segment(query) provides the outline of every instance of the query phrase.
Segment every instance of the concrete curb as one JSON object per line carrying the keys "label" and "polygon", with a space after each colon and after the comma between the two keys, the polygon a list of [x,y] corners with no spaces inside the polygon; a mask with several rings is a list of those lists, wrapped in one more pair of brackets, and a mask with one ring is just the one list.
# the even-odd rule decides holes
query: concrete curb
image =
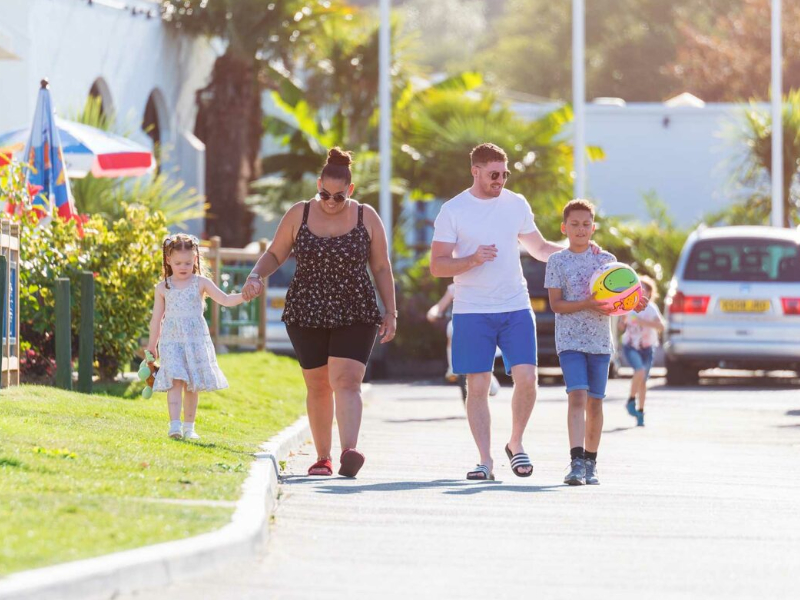
{"label": "concrete curb", "polygon": [[151,588],[162,587],[224,564],[234,559],[252,556],[262,548],[269,536],[269,519],[276,505],[281,461],[311,437],[307,418],[303,417],[262,445],[251,468],[230,523],[216,531],[185,539],[14,574],[0,581],[0,600],[90,600],[111,599],[120,594]]}

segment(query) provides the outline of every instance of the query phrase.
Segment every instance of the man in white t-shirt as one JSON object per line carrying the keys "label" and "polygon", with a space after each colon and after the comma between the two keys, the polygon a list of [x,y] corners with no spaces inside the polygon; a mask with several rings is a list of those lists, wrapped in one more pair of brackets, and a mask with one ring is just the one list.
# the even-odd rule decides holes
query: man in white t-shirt
{"label": "man in white t-shirt", "polygon": [[431,252],[431,274],[436,277],[454,277],[455,295],[453,306],[453,368],[456,373],[467,375],[468,388],[467,413],[471,430],[480,454],[480,464],[466,475],[469,480],[494,480],[488,396],[496,347],[500,347],[506,368],[515,381],[512,402],[512,434],[505,448],[514,473],[521,477],[530,477],[533,468],[528,456],[524,451],[522,438],[535,402],[537,386],[535,321],[519,256],[519,243],[536,259],[546,261],[551,254],[562,249],[559,245],[546,241],[536,227],[530,206],[524,197],[503,188],[509,175],[507,154],[495,144],[485,143],[474,148],[470,154],[473,186],[444,204],[436,220]]}

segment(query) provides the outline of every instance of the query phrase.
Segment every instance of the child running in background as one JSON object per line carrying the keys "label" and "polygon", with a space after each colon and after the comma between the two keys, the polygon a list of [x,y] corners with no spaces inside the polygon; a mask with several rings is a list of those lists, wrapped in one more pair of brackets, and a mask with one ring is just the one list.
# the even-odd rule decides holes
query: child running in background
{"label": "child running in background", "polygon": [[[622,316],[618,322],[619,331],[624,331],[622,338],[623,352],[628,363],[634,370],[627,407],[629,414],[637,419],[637,426],[644,426],[644,410],[647,388],[647,382],[652,364],[654,352],[660,342],[660,335],[664,328],[663,318],[655,302],[657,298],[657,289],[655,283],[650,277],[642,276],[640,280],[644,296],[648,298],[650,302],[645,310],[638,314],[634,312]],[[638,396],[638,407],[636,401]]]}
{"label": "child running in background", "polygon": [[[184,234],[167,236],[162,245],[162,280],[155,286],[155,298],[148,347],[153,356],[160,359],[160,367],[153,386],[154,391],[167,391],[170,424],[168,435],[174,439],[200,439],[194,428],[200,391],[210,391],[228,388],[228,382],[218,366],[214,346],[203,314],[205,294],[222,306],[232,307],[244,302],[241,294],[225,294],[210,280],[202,275],[198,238]],[[183,405],[184,420],[181,424],[181,405]]]}
{"label": "child running in background", "polygon": [[[563,211],[562,233],[567,235],[570,244],[567,248],[551,255],[547,263],[545,281],[552,309],[556,314],[556,346],[568,396],[568,427],[571,461],[564,482],[570,485],[599,484],[596,464],[603,423],[602,400],[605,394],[613,345],[609,313],[613,311],[613,306],[594,299],[590,291],[590,282],[595,270],[617,259],[611,254],[602,250],[596,254],[591,251],[590,243],[595,227],[594,219],[595,211],[594,205],[586,200],[577,199],[569,202]],[[635,310],[642,310],[648,301],[643,298]]]}

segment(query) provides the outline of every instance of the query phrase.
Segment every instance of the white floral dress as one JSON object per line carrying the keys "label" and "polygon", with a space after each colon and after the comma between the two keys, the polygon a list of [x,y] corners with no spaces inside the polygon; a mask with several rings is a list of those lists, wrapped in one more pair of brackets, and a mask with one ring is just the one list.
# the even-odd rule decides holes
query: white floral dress
{"label": "white floral dress", "polygon": [[168,391],[173,385],[173,380],[185,380],[187,389],[193,392],[218,390],[229,387],[226,378],[219,368],[209,330],[203,315],[204,305],[198,278],[195,274],[186,288],[176,289],[169,277],[169,286],[165,291],[165,311],[159,343],[160,368],[154,382],[154,391]]}

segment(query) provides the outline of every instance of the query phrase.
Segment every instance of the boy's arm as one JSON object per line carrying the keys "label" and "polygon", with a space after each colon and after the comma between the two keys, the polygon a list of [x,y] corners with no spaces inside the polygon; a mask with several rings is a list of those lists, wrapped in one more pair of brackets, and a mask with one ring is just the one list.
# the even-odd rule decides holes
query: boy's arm
{"label": "boy's arm", "polygon": [[207,278],[203,277],[201,279],[201,292],[206,294],[213,300],[222,306],[231,307],[236,306],[245,302],[241,293],[227,294],[220,289],[214,282]]}
{"label": "boy's arm", "polygon": [[156,358],[158,358],[158,342],[160,335],[162,322],[165,310],[165,302],[161,282],[154,288],[154,306],[149,328],[149,336],[147,350]]}
{"label": "boy's arm", "polygon": [[565,314],[575,313],[584,310],[591,310],[600,314],[607,316],[614,310],[613,306],[601,301],[596,300],[593,296],[584,300],[574,301],[563,300],[561,288],[549,288],[548,292],[551,309],[556,313]]}

